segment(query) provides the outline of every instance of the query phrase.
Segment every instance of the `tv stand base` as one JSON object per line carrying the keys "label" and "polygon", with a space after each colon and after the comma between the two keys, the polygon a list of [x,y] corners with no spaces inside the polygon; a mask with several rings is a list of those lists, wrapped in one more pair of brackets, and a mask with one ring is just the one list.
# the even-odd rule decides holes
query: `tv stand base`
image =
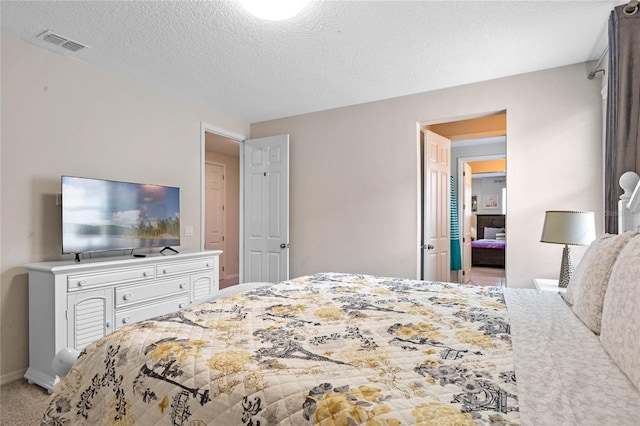
{"label": "tv stand base", "polygon": [[168,250],[174,253],[174,254],[178,254],[179,252],[173,248],[168,246],[167,246],[160,250],[161,255],[162,254],[167,250]]}

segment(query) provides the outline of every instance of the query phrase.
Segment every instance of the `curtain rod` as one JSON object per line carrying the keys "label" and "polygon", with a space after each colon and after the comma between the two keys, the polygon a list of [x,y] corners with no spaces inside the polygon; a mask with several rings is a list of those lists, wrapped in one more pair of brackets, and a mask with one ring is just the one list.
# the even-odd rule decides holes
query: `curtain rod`
{"label": "curtain rod", "polygon": [[600,72],[604,73],[605,72],[605,68],[599,68],[602,62],[606,56],[608,52],[608,47],[605,47],[598,61],[593,69],[588,75],[588,79],[592,79]]}
{"label": "curtain rod", "polygon": [[[592,79],[600,72],[605,73],[605,68],[599,68],[606,55],[608,52],[608,46],[603,51],[599,59],[594,68],[588,75],[588,79]],[[626,6],[624,7],[623,12],[627,15],[632,15],[638,12],[640,8],[639,4],[640,2],[639,0],[630,0]]]}

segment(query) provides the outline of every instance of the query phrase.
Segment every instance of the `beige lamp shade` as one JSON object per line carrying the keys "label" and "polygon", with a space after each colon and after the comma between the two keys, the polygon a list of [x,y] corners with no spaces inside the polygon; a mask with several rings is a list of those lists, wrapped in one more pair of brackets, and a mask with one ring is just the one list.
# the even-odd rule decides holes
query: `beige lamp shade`
{"label": "beige lamp shade", "polygon": [[542,235],[541,242],[564,244],[559,282],[559,288],[566,288],[570,282],[571,276],[574,271],[569,245],[589,245],[595,238],[595,217],[593,212],[569,211],[546,211]]}
{"label": "beige lamp shade", "polygon": [[595,219],[594,212],[572,211],[546,211],[544,224],[541,238],[541,242],[571,245],[589,245],[595,238]]}

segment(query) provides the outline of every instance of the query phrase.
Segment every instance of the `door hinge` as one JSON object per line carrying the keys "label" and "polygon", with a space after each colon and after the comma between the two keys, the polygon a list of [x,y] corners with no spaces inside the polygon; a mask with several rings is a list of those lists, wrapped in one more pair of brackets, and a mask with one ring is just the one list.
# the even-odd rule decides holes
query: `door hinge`
{"label": "door hinge", "polygon": [[267,175],[267,173],[265,171],[264,174],[265,178]]}
{"label": "door hinge", "polygon": [[225,241],[225,236],[222,236],[222,241]]}
{"label": "door hinge", "polygon": [[222,270],[223,273],[225,271],[225,267],[223,265]]}
{"label": "door hinge", "polygon": [[466,271],[463,270],[462,273],[463,277],[466,273]]}

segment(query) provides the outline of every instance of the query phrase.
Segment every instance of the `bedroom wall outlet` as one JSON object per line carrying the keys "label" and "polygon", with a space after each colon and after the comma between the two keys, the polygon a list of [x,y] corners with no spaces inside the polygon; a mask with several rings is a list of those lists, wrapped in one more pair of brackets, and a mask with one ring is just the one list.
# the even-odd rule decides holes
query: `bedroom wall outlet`
{"label": "bedroom wall outlet", "polygon": [[188,225],[186,226],[185,227],[184,232],[185,236],[192,236],[193,234],[193,226]]}

